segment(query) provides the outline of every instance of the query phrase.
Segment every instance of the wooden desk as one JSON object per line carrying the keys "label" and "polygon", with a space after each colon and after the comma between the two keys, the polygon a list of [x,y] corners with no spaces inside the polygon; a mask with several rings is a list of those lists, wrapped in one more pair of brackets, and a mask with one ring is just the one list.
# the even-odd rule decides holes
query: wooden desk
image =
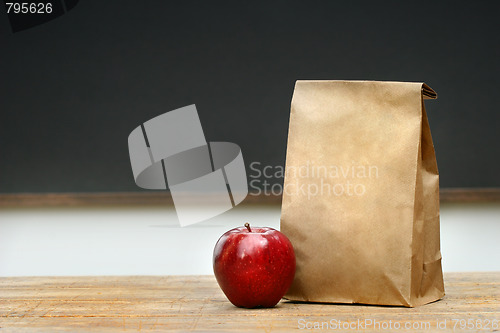
{"label": "wooden desk", "polygon": [[[0,332],[55,331],[95,331],[104,332],[127,331],[158,331],[167,330],[190,331],[256,331],[267,332],[296,330],[300,327],[312,327],[314,322],[330,324],[349,322],[351,326],[362,330],[387,331],[399,325],[401,331],[423,332],[449,330],[464,331],[454,319],[462,319],[472,327],[490,325],[485,331],[493,331],[495,320],[500,320],[500,273],[445,273],[446,295],[443,300],[417,308],[408,308],[350,305],[310,304],[281,301],[276,308],[251,310],[236,308],[228,302],[212,276],[181,276],[65,277],[36,277],[0,278]],[[367,320],[372,320],[373,325],[357,327],[359,318],[361,325]],[[414,325],[420,329],[405,330],[403,325]],[[332,325],[329,331],[340,331]],[[444,329],[437,329],[437,325]]]}

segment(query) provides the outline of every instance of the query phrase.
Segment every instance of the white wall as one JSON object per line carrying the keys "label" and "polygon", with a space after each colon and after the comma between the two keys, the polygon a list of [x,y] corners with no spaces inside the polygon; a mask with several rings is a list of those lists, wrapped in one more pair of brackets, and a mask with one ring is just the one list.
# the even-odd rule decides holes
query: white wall
{"label": "white wall", "polygon": [[[238,207],[205,223],[183,228],[178,227],[175,212],[172,207],[158,208],[74,208],[0,209],[0,276],[61,275],[129,275],[212,274],[211,258],[214,245],[221,234],[233,227],[240,226],[247,221],[252,224],[279,228],[280,207]],[[441,209],[441,232],[444,271],[500,271],[500,204],[442,204]]]}

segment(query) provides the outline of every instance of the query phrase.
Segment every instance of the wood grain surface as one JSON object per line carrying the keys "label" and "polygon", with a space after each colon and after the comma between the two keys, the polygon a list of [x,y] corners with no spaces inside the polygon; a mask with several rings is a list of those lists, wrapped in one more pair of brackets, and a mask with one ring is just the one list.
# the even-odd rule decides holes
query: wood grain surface
{"label": "wood grain surface", "polygon": [[[34,277],[0,278],[0,332],[53,332],[57,331],[80,332],[86,331],[109,332],[134,331],[142,332],[157,331],[224,331],[277,332],[297,330],[304,325],[305,331],[319,331],[306,329],[306,325],[323,325],[322,331],[341,331],[335,328],[335,323],[352,325],[350,331],[362,330],[367,331],[395,331],[396,326],[400,326],[399,331],[426,332],[437,331],[494,331],[500,317],[500,273],[445,273],[446,296],[442,300],[416,308],[352,305],[298,303],[283,300],[273,309],[240,309],[229,303],[219,288],[213,276],[163,276],[77,277]],[[406,325],[415,325],[410,329],[405,329]],[[372,325],[366,325],[371,319]]]}

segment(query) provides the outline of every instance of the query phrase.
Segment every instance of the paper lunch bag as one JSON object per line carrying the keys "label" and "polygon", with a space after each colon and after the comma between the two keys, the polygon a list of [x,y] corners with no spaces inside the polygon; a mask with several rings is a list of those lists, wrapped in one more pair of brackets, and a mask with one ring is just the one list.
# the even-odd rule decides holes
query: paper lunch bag
{"label": "paper lunch bag", "polygon": [[437,300],[444,296],[440,248],[439,211],[439,183],[436,159],[423,99],[435,99],[438,95],[424,83],[360,81],[297,81],[292,98],[281,215],[281,230],[291,241],[296,252],[297,268],[294,281],[285,297],[291,300],[322,302],[375,304],[413,307]]}

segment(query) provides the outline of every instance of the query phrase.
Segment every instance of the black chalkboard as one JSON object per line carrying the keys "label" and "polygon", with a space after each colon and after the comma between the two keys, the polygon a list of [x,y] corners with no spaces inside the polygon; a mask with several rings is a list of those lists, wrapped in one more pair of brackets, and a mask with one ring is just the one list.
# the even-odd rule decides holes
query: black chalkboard
{"label": "black chalkboard", "polygon": [[128,153],[127,138],[131,131],[145,121],[165,112],[187,105],[196,104],[207,140],[235,142],[241,147],[248,173],[255,175],[249,165],[254,162],[272,166],[284,166],[290,102],[295,79],[350,79],[412,81],[424,81],[439,94],[438,100],[426,103],[437,155],[442,187],[500,187],[500,142],[498,98],[500,87],[500,37],[500,2],[471,1],[461,5],[456,2],[300,1],[235,1],[225,2],[197,1],[82,0],[70,11],[48,22],[13,33],[5,10],[0,10],[0,193],[89,192],[143,191],[134,184]]}

